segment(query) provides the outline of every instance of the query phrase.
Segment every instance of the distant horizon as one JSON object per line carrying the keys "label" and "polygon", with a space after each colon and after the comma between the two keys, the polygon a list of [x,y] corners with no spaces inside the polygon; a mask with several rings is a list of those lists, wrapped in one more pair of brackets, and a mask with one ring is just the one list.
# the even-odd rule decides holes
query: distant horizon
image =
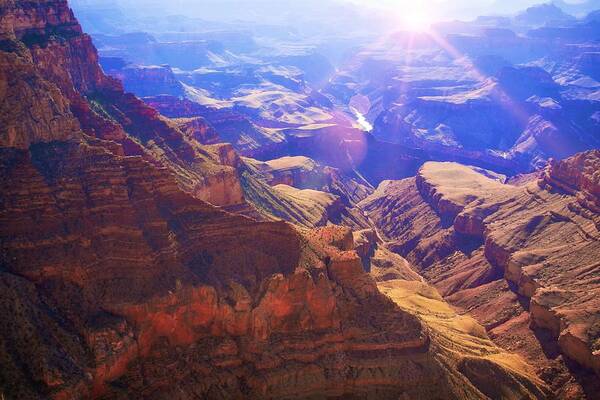
{"label": "distant horizon", "polygon": [[[399,17],[403,20],[418,18],[430,23],[456,20],[467,21],[482,16],[508,16],[515,15],[533,6],[545,4],[555,4],[566,12],[580,18],[592,10],[600,7],[600,0],[504,0],[423,0],[417,3],[405,0],[295,0],[282,2],[271,0],[204,0],[200,2],[189,0],[170,1],[167,5],[158,0],[72,0],[69,2],[77,9],[96,7],[107,8],[118,7],[128,11],[135,10],[142,14],[152,14],[159,11],[168,15],[184,15],[214,21],[228,22],[239,21],[254,21],[261,18],[265,23],[280,20],[284,22],[286,15],[304,11],[308,14],[312,11],[320,11],[325,13],[333,7],[357,6],[354,12],[377,15],[384,14],[393,18]],[[245,6],[240,8],[241,3]]]}

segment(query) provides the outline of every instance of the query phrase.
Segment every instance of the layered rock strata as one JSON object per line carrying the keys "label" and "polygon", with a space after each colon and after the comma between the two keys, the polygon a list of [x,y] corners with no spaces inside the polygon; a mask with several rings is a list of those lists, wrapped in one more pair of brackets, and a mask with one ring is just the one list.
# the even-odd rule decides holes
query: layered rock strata
{"label": "layered rock strata", "polygon": [[[26,148],[42,135],[48,136],[45,141],[73,136],[73,132],[81,128],[87,135],[118,142],[126,155],[142,155],[148,161],[166,166],[175,174],[182,189],[216,205],[231,206],[244,202],[237,172],[228,166],[223,166],[206,154],[196,136],[183,133],[174,122],[169,121],[131,94],[125,94],[119,82],[104,75],[98,63],[98,56],[89,36],[83,33],[72,12],[64,1],[28,2],[7,0],[0,7],[0,21],[3,55],[2,74],[6,76],[4,103],[6,110],[16,108],[18,112],[1,114],[4,129],[1,140],[3,144]],[[213,185],[227,187],[233,192],[224,196],[205,196]],[[26,125],[29,111],[40,114],[31,116],[44,124],[37,131]],[[47,82],[41,83],[36,74]]]}
{"label": "layered rock strata", "polygon": [[[566,398],[590,396],[596,390],[595,379],[585,372],[568,371],[563,358],[573,360],[597,374],[597,322],[600,308],[596,301],[600,251],[597,207],[598,151],[591,151],[560,162],[551,162],[541,178],[515,186],[502,183],[502,177],[472,168],[450,163],[429,163],[422,167],[415,179],[384,182],[372,196],[360,204],[389,242],[388,247],[406,257],[437,287],[448,300],[480,320],[499,344],[522,353],[539,366],[539,374],[555,385],[558,396]],[[557,347],[558,354],[551,355],[550,347]]]}
{"label": "layered rock strata", "polygon": [[312,159],[302,156],[284,157],[264,162],[247,158],[243,158],[245,182],[244,188],[248,201],[268,218],[280,218],[293,223],[309,227],[322,226],[328,223],[340,224],[359,229],[369,228],[370,224],[359,210],[355,209],[356,204],[372,192],[371,188],[355,179],[349,177],[337,169],[321,165]]}

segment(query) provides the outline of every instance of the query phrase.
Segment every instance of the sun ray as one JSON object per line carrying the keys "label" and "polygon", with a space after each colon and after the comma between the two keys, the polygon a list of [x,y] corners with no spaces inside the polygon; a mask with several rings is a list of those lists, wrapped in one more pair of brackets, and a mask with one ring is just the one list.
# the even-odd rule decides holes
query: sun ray
{"label": "sun ray", "polygon": [[[436,31],[432,29],[428,33],[433,40],[444,50],[459,63],[460,63],[473,74],[474,77],[482,84],[491,84],[491,77],[481,72],[473,63],[470,57],[461,52],[440,35]],[[523,124],[527,122],[529,118],[528,114],[512,98],[498,83],[490,93],[491,98],[511,114],[515,118]]]}

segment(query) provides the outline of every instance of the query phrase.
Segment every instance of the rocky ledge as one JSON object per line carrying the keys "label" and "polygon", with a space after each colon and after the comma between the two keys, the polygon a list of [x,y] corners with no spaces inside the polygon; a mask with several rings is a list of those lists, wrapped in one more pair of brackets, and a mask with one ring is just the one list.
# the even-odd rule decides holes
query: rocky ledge
{"label": "rocky ledge", "polygon": [[[589,151],[560,162],[552,162],[539,179],[516,186],[502,183],[503,178],[485,171],[452,163],[426,163],[415,178],[396,182],[384,182],[373,195],[360,204],[389,241],[389,248],[406,257],[454,303],[468,310],[487,326],[499,342],[518,350],[531,359],[538,359],[540,367],[546,363],[555,364],[556,360],[544,360],[545,339],[539,339],[521,323],[526,321],[534,331],[547,330],[563,355],[598,374],[598,351],[600,311],[598,278],[600,253],[597,204],[598,151]],[[564,366],[554,365],[555,371],[563,370],[566,376],[547,375],[551,381],[565,379],[575,386],[579,385]],[[529,303],[529,310],[522,308],[523,298]],[[572,390],[594,390],[592,386]],[[532,343],[519,349],[523,343]],[[558,393],[565,387],[557,387]]]}

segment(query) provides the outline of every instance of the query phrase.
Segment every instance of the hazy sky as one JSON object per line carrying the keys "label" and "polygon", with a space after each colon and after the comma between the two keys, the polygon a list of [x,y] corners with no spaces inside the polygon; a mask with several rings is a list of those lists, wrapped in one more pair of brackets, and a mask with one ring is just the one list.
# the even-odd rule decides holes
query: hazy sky
{"label": "hazy sky", "polygon": [[[468,18],[481,15],[506,14],[515,13],[533,5],[544,3],[548,3],[552,0],[342,0],[364,6],[382,8],[402,16],[408,14],[409,16],[415,15],[423,19],[436,20],[444,20],[456,18]],[[579,4],[584,3],[588,0],[564,0],[564,3],[571,4]]]}
{"label": "hazy sky", "polygon": [[[398,12],[419,9],[425,10],[432,15],[436,14],[442,17],[444,13],[453,13],[469,10],[487,13],[518,11],[531,5],[551,1],[549,0],[321,0],[317,1],[311,0],[170,0],[166,2],[162,0],[70,0],[74,3],[115,3],[130,7],[141,8],[146,7],[172,9],[186,9],[196,11],[204,9],[207,13],[211,13],[217,8],[227,9],[233,6],[239,11],[251,12],[254,8],[263,6],[267,4],[275,9],[296,8],[306,5],[310,6],[315,4],[324,6],[336,3],[351,3],[363,7],[384,9],[388,11]],[[582,2],[587,0],[566,0],[570,3]]]}
{"label": "hazy sky", "polygon": [[[437,21],[458,19],[467,20],[482,15],[514,14],[532,5],[552,1],[550,0],[170,0],[166,2],[162,0],[71,0],[72,3],[78,3],[78,8],[85,8],[88,4],[105,6],[116,4],[133,14],[146,13],[156,15],[178,14],[203,18],[209,20],[242,20],[267,22],[278,21],[293,21],[300,22],[304,19],[326,14],[341,15],[352,13],[365,17],[374,10],[386,17],[394,18],[399,22],[418,28]],[[600,0],[551,0],[567,6],[579,3],[596,3],[600,4]]]}

